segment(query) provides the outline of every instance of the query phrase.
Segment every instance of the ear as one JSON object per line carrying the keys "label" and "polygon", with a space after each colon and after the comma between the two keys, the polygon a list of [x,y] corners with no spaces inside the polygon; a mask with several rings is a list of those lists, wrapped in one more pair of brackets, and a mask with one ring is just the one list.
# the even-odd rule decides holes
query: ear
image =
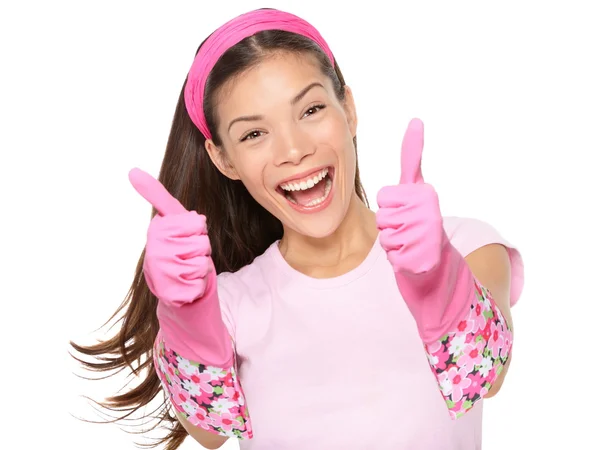
{"label": "ear", "polygon": [[347,117],[348,124],[350,128],[353,137],[356,137],[357,129],[357,116],[355,104],[353,95],[350,86],[344,86],[345,92],[345,99],[343,107]]}
{"label": "ear", "polygon": [[209,156],[213,163],[223,175],[233,180],[239,180],[240,178],[237,173],[234,167],[231,163],[225,151],[216,146],[211,139],[205,141],[205,148]]}

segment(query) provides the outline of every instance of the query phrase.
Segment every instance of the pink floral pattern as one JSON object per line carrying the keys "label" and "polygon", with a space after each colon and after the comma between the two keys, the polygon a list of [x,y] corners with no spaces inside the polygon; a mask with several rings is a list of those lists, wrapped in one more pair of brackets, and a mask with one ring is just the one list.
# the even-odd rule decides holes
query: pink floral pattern
{"label": "pink floral pattern", "polygon": [[456,331],[449,333],[433,344],[425,345],[430,367],[436,378],[442,395],[446,402],[451,418],[456,419],[463,415],[487,394],[506,364],[513,344],[513,334],[500,310],[497,306],[488,290],[475,281],[476,293],[467,317],[458,324]]}
{"label": "pink floral pattern", "polygon": [[243,394],[234,368],[224,369],[204,365],[185,359],[169,348],[160,337],[155,341],[154,352],[154,364],[164,390],[169,396],[173,407],[187,419],[190,423],[207,431],[223,436],[241,439],[251,439],[253,435],[250,419]]}

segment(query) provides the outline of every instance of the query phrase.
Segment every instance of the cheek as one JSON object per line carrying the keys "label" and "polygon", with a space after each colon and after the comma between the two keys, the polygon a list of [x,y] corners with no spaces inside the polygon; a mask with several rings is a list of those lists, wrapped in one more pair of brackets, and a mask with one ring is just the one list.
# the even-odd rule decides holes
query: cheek
{"label": "cheek", "polygon": [[356,164],[357,160],[354,145],[351,140],[350,145],[346,146],[345,159],[345,169],[347,180],[348,185],[354,185],[354,180],[356,173]]}
{"label": "cheek", "polygon": [[354,173],[357,160],[356,151],[354,145],[354,144],[351,140],[350,142],[347,146],[346,144],[345,157],[346,164]]}
{"label": "cheek", "polygon": [[265,161],[257,155],[252,155],[252,157],[237,158],[235,162],[235,167],[241,181],[249,192],[255,197],[260,197],[265,195],[264,190],[264,180],[263,176],[266,165],[266,161]]}
{"label": "cheek", "polygon": [[331,115],[328,121],[324,121],[315,129],[316,133],[313,135],[318,143],[325,144],[336,152],[340,158],[347,159],[349,154],[347,146],[351,146],[353,152],[352,136],[348,124],[342,114]]}
{"label": "cheek", "polygon": [[353,136],[347,122],[343,118],[335,123],[335,127],[332,131],[332,139],[331,141],[339,156],[342,160],[347,174],[354,174],[356,163],[356,152],[353,140]]}

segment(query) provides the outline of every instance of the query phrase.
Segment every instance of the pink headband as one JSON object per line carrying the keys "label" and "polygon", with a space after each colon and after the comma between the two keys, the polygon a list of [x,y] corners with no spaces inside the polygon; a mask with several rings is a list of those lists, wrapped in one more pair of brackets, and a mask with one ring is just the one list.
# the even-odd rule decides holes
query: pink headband
{"label": "pink headband", "polygon": [[307,37],[316,42],[327,55],[333,66],[334,57],[326,42],[317,30],[306,21],[292,14],[272,9],[262,9],[246,13],[231,20],[219,28],[209,36],[199,50],[189,71],[184,93],[186,108],[193,122],[207,139],[212,138],[207,125],[203,109],[204,92],[207,78],[214,66],[222,55],[231,47],[235,45],[245,38],[265,30],[279,30],[291,32]]}

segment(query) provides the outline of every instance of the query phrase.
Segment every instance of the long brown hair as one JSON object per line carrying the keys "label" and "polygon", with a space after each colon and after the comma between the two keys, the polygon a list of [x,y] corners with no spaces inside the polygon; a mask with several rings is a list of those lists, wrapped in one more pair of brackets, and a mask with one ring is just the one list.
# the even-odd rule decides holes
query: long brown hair
{"label": "long brown hair", "polygon": [[[205,150],[205,138],[192,122],[186,110],[182,88],[176,107],[163,161],[158,179],[175,198],[186,208],[205,215],[208,219],[208,231],[216,273],[237,270],[250,263],[283,235],[282,224],[255,201],[240,181],[233,181],[223,175],[214,165]],[[159,330],[159,325],[156,315],[157,299],[150,291],[146,283],[142,267],[144,256],[143,251],[137,265],[133,282],[124,301],[109,321],[119,316],[120,327],[115,335],[95,345],[85,346],[71,342],[72,347],[80,353],[96,360],[90,361],[74,356],[86,369],[96,372],[118,372],[129,367],[133,375],[141,377],[141,383],[125,393],[114,395],[99,403],[103,407],[120,415],[111,422],[129,418],[151,402],[162,389],[152,359],[153,344]],[[282,51],[313,55],[317,60],[323,73],[330,78],[340,101],[345,101],[345,82],[337,63],[333,67],[327,57],[314,42],[304,37],[288,32],[274,30],[260,32],[243,40],[225,53],[214,67],[207,82],[204,109],[210,131],[217,146],[222,144],[217,134],[217,121],[214,105],[219,89],[229,80],[243,72],[274,51]],[[172,414],[167,396],[158,411],[158,422],[153,428],[165,421],[169,426],[169,434],[151,446],[166,444],[166,450],[173,450],[180,446],[187,434],[183,427]],[[364,203],[368,204],[356,165],[355,192]],[[144,418],[155,417],[147,414]]]}

